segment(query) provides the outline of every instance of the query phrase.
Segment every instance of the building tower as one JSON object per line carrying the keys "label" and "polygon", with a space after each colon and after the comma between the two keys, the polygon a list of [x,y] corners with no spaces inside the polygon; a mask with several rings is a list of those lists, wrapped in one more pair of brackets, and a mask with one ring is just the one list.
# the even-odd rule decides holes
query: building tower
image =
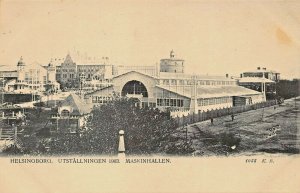
{"label": "building tower", "polygon": [[53,61],[51,58],[51,60],[47,67],[47,83],[54,83],[56,80],[56,70],[54,64],[53,66]]}
{"label": "building tower", "polygon": [[176,58],[175,52],[172,49],[170,52],[170,58],[165,59],[161,59],[160,62],[160,72],[178,73],[184,73],[184,61],[185,60]]}
{"label": "building tower", "polygon": [[25,81],[25,74],[24,70],[25,66],[25,62],[23,61],[23,57],[21,56],[17,64],[18,81],[19,82],[21,83]]}
{"label": "building tower", "polygon": [[21,56],[17,64],[18,70],[23,70],[25,66],[25,64],[23,60],[23,57]]}

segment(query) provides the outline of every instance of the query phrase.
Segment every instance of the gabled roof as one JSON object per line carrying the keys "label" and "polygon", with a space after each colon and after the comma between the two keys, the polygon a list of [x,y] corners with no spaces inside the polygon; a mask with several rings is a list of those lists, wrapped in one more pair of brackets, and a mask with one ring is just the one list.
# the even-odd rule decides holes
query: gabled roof
{"label": "gabled roof", "polygon": [[133,71],[129,71],[118,75],[113,78],[113,79],[127,74],[132,73],[136,73],[146,76],[150,77],[151,78],[156,79],[158,78],[147,74],[142,73],[138,71],[132,70]]}
{"label": "gabled roof", "polygon": [[71,106],[73,109],[73,113],[72,111],[71,115],[81,115],[90,113],[92,109],[92,104],[86,104],[80,97],[75,94],[71,93],[62,103],[61,106]]}
{"label": "gabled roof", "polygon": [[[262,93],[240,86],[220,86],[216,87],[198,86],[197,89],[197,98],[210,98],[219,97],[236,96],[253,95],[260,94]],[[171,92],[173,92],[186,97],[191,98],[192,96],[192,92],[193,86],[162,86],[160,85],[156,87],[162,88]]]}
{"label": "gabled roof", "polygon": [[178,91],[178,89],[170,88],[166,86],[156,85],[156,89],[157,88],[168,91],[169,92],[182,96],[187,98],[191,98],[191,95],[187,93],[181,92],[183,91]]}
{"label": "gabled roof", "polygon": [[67,54],[65,61],[72,61],[70,54]]}

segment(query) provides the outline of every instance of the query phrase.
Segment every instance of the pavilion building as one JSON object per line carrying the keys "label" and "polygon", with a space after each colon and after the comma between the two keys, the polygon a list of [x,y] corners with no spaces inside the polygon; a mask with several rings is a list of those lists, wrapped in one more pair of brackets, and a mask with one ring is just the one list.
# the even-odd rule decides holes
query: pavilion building
{"label": "pavilion building", "polygon": [[[158,108],[162,110],[168,109],[182,111],[198,112],[235,106],[245,105],[257,103],[264,101],[263,93],[252,90],[238,85],[238,81],[227,76],[190,75],[184,73],[184,59],[176,59],[174,51],[171,51],[170,58],[160,60],[159,72],[155,73],[148,73],[144,72],[140,69],[131,69],[115,76],[111,80],[112,84],[109,86],[89,93],[85,95],[85,99],[89,104],[99,105],[103,104],[110,100],[112,100],[115,94],[119,95],[123,97],[135,98],[139,100],[142,107],[148,106]],[[148,67],[147,72],[150,72]]]}

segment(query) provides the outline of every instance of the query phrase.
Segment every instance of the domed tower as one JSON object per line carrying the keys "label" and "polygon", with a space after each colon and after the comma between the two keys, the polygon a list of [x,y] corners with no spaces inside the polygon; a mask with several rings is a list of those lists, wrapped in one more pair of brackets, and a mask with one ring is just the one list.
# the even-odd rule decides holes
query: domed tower
{"label": "domed tower", "polygon": [[23,82],[25,79],[25,74],[24,70],[25,66],[25,62],[23,61],[23,57],[21,56],[17,64],[18,80],[18,82]]}
{"label": "domed tower", "polygon": [[23,57],[21,56],[17,64],[18,70],[23,70],[25,66],[25,62],[23,61]]}
{"label": "domed tower", "polygon": [[165,59],[161,59],[160,62],[160,72],[178,73],[184,73],[184,61],[185,60],[176,58],[175,53],[172,49],[170,52],[170,58]]}
{"label": "domed tower", "polygon": [[54,82],[56,81],[56,70],[54,64],[53,66],[53,61],[51,58],[51,60],[47,67],[47,79],[48,83],[49,81],[53,83]]}
{"label": "domed tower", "polygon": [[175,53],[172,49],[170,52],[170,58],[175,58]]}

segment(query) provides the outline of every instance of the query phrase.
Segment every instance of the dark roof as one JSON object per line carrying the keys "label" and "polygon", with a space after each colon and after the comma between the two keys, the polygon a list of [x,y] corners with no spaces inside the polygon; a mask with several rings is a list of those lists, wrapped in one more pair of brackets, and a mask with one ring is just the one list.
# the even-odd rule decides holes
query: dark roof
{"label": "dark roof", "polygon": [[92,104],[87,104],[77,95],[72,93],[62,102],[61,106],[71,106],[73,109],[73,113],[72,111],[71,115],[81,115],[90,113],[92,109]]}
{"label": "dark roof", "polygon": [[64,63],[66,63],[70,64],[74,63],[70,55],[71,54],[67,54],[66,59],[65,57]]}

